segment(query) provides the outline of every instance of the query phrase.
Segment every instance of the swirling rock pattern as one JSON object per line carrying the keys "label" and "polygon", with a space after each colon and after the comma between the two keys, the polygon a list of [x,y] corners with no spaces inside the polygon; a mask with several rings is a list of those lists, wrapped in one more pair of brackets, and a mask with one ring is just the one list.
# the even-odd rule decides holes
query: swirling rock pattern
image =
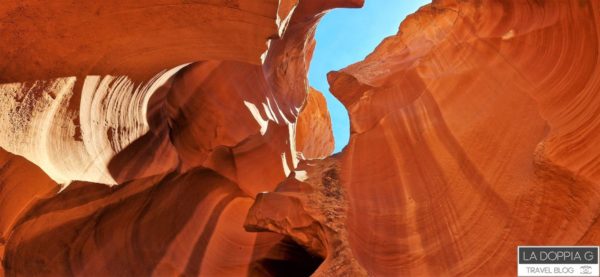
{"label": "swirling rock pattern", "polygon": [[[47,4],[34,1],[9,1],[0,7],[1,35],[14,43],[0,47],[3,57],[0,102],[3,111],[0,115],[1,176],[0,203],[0,253],[3,275],[199,275],[217,276],[275,274],[288,267],[310,275],[323,258],[310,253],[288,237],[279,234],[246,232],[242,225],[258,192],[271,191],[297,167],[300,157],[327,157],[333,149],[331,126],[323,98],[318,91],[310,90],[305,79],[312,53],[314,27],[325,10],[337,7],[361,6],[361,1],[264,1],[111,1],[103,3],[58,1]],[[309,122],[296,128],[298,116],[311,121],[316,118],[322,122]],[[302,147],[296,151],[297,128]],[[308,144],[325,139],[321,145]]]}
{"label": "swirling rock pattern", "polygon": [[374,52],[363,61],[328,75],[332,92],[347,106],[351,120],[352,138],[341,156],[341,182],[348,193],[349,208],[347,225],[350,245],[360,264],[372,275],[467,275],[480,276],[493,274],[516,275],[516,245],[555,245],[598,244],[598,217],[600,213],[600,179],[597,174],[600,149],[594,144],[600,119],[597,74],[600,7],[596,1],[516,1],[435,1],[407,18],[401,25],[398,34],[383,41]]}
{"label": "swirling rock pattern", "polygon": [[597,245],[600,241],[600,137],[599,56],[600,3],[593,1],[542,1],[510,0],[478,1],[436,0],[404,20],[397,35],[385,39],[365,60],[328,75],[332,93],[347,107],[352,125],[349,145],[334,156],[331,126],[323,95],[307,85],[306,76],[314,47],[314,28],[324,11],[337,7],[361,7],[360,0],[166,1],[8,1],[0,4],[0,36],[11,42],[0,44],[0,130],[0,275],[16,276],[127,275],[244,276],[310,275],[323,276],[465,275],[484,276],[490,273],[515,276],[516,245]]}

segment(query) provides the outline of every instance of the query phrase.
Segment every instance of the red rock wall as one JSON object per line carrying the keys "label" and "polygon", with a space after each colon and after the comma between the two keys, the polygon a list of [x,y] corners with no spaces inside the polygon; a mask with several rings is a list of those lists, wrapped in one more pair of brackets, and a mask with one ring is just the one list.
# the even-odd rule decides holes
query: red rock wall
{"label": "red rock wall", "polygon": [[321,159],[330,155],[334,149],[334,139],[331,130],[332,129],[330,116],[328,111],[325,97],[318,91],[311,87],[308,94],[306,101],[297,119],[296,132],[296,145],[297,151],[301,153],[304,159]]}
{"label": "red rock wall", "polygon": [[596,1],[435,1],[404,20],[397,35],[387,38],[363,61],[328,75],[332,93],[348,108],[351,124],[351,140],[342,153],[332,156],[331,124],[322,94],[308,87],[306,75],[312,57],[314,28],[323,12],[333,7],[360,7],[362,0],[242,1],[85,1],[10,1],[0,4],[0,36],[11,42],[0,44],[0,108],[0,275],[85,275],[183,275],[187,276],[352,275],[479,276],[493,274],[515,276],[516,245],[597,245],[600,241],[600,149],[596,143],[600,121],[597,73],[600,6]]}
{"label": "red rock wall", "polygon": [[350,1],[284,1],[160,1],[139,3],[135,1],[71,2],[10,1],[0,5],[1,35],[14,43],[0,46],[3,57],[0,102],[4,112],[0,116],[0,146],[14,154],[2,151],[0,175],[0,253],[3,275],[188,275],[221,276],[260,275],[290,267],[310,275],[323,259],[311,254],[291,239],[278,234],[247,232],[243,227],[248,210],[259,192],[272,190],[294,170],[302,156],[296,149],[296,117],[313,118],[318,114],[317,130],[307,131],[308,125],[298,128],[303,140],[309,142],[324,138],[323,146],[304,146],[306,156],[325,157],[331,153],[332,138],[331,126],[323,100],[314,90],[307,102],[308,86],[305,78],[312,53],[314,28],[323,11],[334,7],[361,5]]}
{"label": "red rock wall", "polygon": [[598,175],[600,150],[595,142],[600,119],[597,75],[599,6],[597,1],[437,1],[404,20],[398,34],[387,39],[365,60],[329,75],[332,91],[346,106],[350,113],[352,136],[341,156],[341,180],[348,193],[350,207],[347,222],[350,245],[360,264],[372,275],[466,275],[483,276],[491,273],[510,276],[516,275],[516,246],[521,245],[559,245],[598,244],[598,216],[600,212],[600,179]]}

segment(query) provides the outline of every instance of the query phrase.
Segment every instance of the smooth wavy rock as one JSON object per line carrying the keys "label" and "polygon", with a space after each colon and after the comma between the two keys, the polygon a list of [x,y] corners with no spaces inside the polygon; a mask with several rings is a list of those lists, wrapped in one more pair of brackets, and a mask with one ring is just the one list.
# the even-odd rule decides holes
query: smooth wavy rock
{"label": "smooth wavy rock", "polygon": [[136,1],[132,0],[86,1],[73,1],[60,0],[49,3],[41,1],[5,0],[0,7],[0,36],[6,41],[0,47],[0,55],[3,59],[0,69],[0,83],[9,83],[51,79],[74,76],[98,75],[127,76],[136,82],[147,80],[159,72],[186,63],[208,59],[231,60],[260,64],[260,57],[267,49],[267,39],[278,37],[277,16],[290,15],[290,3],[278,12],[278,0],[238,0],[234,1],[208,0],[160,0]]}
{"label": "smooth wavy rock", "polygon": [[[30,209],[34,202],[38,199],[50,197],[56,194],[59,188],[43,171],[33,164],[22,157],[16,156],[0,149],[0,255],[0,264],[4,265],[4,255],[6,244],[17,221],[21,215]],[[4,266],[0,267],[0,276],[4,276]]]}
{"label": "smooth wavy rock", "polygon": [[308,85],[306,78],[314,46],[314,26],[328,8],[362,6],[361,0],[117,1],[46,1],[6,1],[0,5],[0,36],[11,42],[0,45],[0,187],[0,276],[83,275],[277,276],[287,274],[326,276],[456,276],[515,275],[516,245],[598,245],[600,236],[600,148],[596,142],[600,131],[599,33],[600,5],[597,1],[436,0],[402,22],[398,34],[384,40],[365,60],[328,75],[331,91],[348,108],[351,124],[350,144],[334,157],[331,124],[323,96]]}
{"label": "smooth wavy rock", "polygon": [[333,136],[331,131],[332,129],[331,121],[325,98],[320,92],[311,87],[307,97],[306,102],[297,119],[296,132],[296,147],[298,152],[302,154],[303,159],[322,159],[332,154],[335,145]]}
{"label": "smooth wavy rock", "polygon": [[598,129],[600,121],[597,73],[600,6],[597,1],[434,1],[434,2],[404,20],[397,35],[386,39],[363,61],[328,75],[332,92],[347,106],[351,121],[351,139],[341,155],[340,180],[348,195],[349,208],[347,225],[350,246],[360,265],[371,275],[466,275],[481,276],[491,274],[516,275],[516,245],[558,245],[597,244],[600,191]]}
{"label": "smooth wavy rock", "polygon": [[[290,238],[279,234],[246,232],[243,227],[247,212],[259,192],[272,190],[294,170],[302,156],[295,148],[298,115],[327,114],[324,103],[307,99],[309,88],[305,78],[314,46],[313,38],[315,25],[325,10],[340,6],[361,6],[363,1],[309,1],[162,1],[137,3],[133,1],[74,4],[60,1],[43,6],[36,2],[8,2],[0,7],[1,33],[15,40],[12,46],[3,45],[0,50],[6,57],[1,66],[0,104],[4,113],[0,114],[0,146],[11,153],[2,152],[0,178],[0,214],[2,275],[189,275],[228,276],[272,274],[291,268],[304,275],[312,274],[322,261]],[[318,132],[307,133],[301,126],[302,139],[311,143],[317,137],[332,138],[329,118],[321,116],[311,126],[318,126]],[[307,155],[327,156],[330,148],[305,146]],[[43,33],[34,29],[45,22]],[[14,174],[13,164],[24,171]]]}
{"label": "smooth wavy rock", "polygon": [[76,182],[54,197],[36,203],[21,219],[7,243],[4,263],[6,272],[12,275],[151,275],[222,275],[237,276],[246,274],[254,254],[271,245],[272,237],[262,241],[257,240],[256,234],[248,233],[241,228],[252,199],[244,194],[235,184],[210,170],[194,170],[182,175],[170,174],[136,180],[112,189],[104,185]]}
{"label": "smooth wavy rock", "polygon": [[[116,180],[108,169],[108,164],[115,155],[123,150],[134,141],[150,131],[149,125],[146,119],[150,97],[180,68],[176,67],[158,75],[144,85],[135,86],[128,78],[107,76],[102,78],[98,76],[89,76],[78,82],[76,77],[62,78],[46,81],[0,84],[0,106],[4,112],[0,114],[0,128],[7,131],[0,133],[0,147],[24,157],[38,165],[57,183],[66,184],[76,180],[113,184],[123,180]],[[163,159],[160,164],[139,160],[147,173],[137,177],[167,171],[175,166],[175,155],[166,149],[161,152]],[[165,144],[166,136],[162,136],[162,140],[156,139],[146,145],[157,151]]]}

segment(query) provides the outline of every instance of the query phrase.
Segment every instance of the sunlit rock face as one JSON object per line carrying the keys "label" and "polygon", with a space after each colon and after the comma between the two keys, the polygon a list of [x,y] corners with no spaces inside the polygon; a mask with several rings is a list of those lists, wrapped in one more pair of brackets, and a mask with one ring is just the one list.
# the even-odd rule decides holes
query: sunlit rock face
{"label": "sunlit rock face", "polygon": [[463,275],[484,276],[493,273],[516,276],[516,245],[598,245],[600,226],[600,148],[596,142],[600,137],[600,106],[598,62],[600,3],[596,1],[516,1],[437,1],[404,20],[397,35],[384,40],[374,52],[363,61],[328,75],[333,92],[349,110],[352,132],[350,142],[341,155],[341,182],[348,194],[349,210],[347,224],[350,245],[360,265],[373,275]]}
{"label": "sunlit rock face", "polygon": [[600,243],[600,98],[597,72],[600,4],[595,1],[435,1],[404,20],[397,35],[388,38],[363,61],[328,75],[332,93],[347,107],[351,122],[351,140],[341,153],[331,156],[334,144],[324,96],[307,84],[306,77],[313,50],[315,25],[326,10],[337,7],[361,7],[359,0],[163,1],[8,1],[0,3],[0,35],[10,43],[0,44],[0,258],[0,275],[167,276],[291,276],[490,275],[515,276],[516,245],[596,245]]}
{"label": "sunlit rock face", "polygon": [[[229,276],[273,274],[289,267],[305,275],[313,273],[323,260],[324,253],[312,253],[288,236],[282,234],[249,232],[243,229],[247,214],[257,194],[273,190],[295,171],[301,159],[328,157],[333,149],[331,125],[323,96],[308,87],[306,75],[314,46],[314,27],[325,10],[337,7],[359,7],[363,3],[354,1],[252,1],[96,1],[43,3],[32,1],[11,1],[0,4],[0,34],[10,42],[0,46],[3,58],[0,70],[0,148],[0,241],[1,275],[186,275]],[[301,126],[297,127],[298,118],[304,118]]]}
{"label": "sunlit rock face", "polygon": [[324,158],[333,152],[334,148],[334,139],[330,130],[332,129],[330,117],[325,98],[320,92],[311,87],[307,96],[305,104],[297,119],[296,132],[296,145],[297,151],[301,154],[304,159],[317,159]]}

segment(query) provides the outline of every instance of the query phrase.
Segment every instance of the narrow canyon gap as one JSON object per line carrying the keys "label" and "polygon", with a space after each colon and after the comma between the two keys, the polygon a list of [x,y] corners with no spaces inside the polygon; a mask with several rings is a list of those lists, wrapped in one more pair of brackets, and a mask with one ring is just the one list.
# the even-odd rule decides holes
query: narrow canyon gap
{"label": "narrow canyon gap", "polygon": [[364,60],[325,74],[330,90],[348,112],[350,127],[348,145],[334,155],[334,136],[323,89],[312,88],[307,78],[318,20],[333,8],[360,8],[361,0],[241,0],[55,1],[7,0],[0,4],[0,156],[0,276],[145,276],[149,275],[218,276],[391,276],[449,276],[516,275],[516,246],[521,245],[599,245],[600,239],[600,105],[599,39],[600,5],[599,1],[435,0],[404,19],[395,35],[385,38]]}
{"label": "narrow canyon gap", "polygon": [[426,0],[402,1],[368,0],[361,9],[335,9],[328,12],[317,25],[315,37],[316,44],[308,76],[310,85],[324,94],[332,123],[332,129],[335,140],[335,146],[334,153],[338,153],[347,145],[350,134],[350,123],[347,110],[329,91],[329,85],[326,77],[327,73],[333,70],[338,70],[363,59],[386,37],[396,34],[400,23],[408,15],[415,12],[419,7],[431,2]]}

